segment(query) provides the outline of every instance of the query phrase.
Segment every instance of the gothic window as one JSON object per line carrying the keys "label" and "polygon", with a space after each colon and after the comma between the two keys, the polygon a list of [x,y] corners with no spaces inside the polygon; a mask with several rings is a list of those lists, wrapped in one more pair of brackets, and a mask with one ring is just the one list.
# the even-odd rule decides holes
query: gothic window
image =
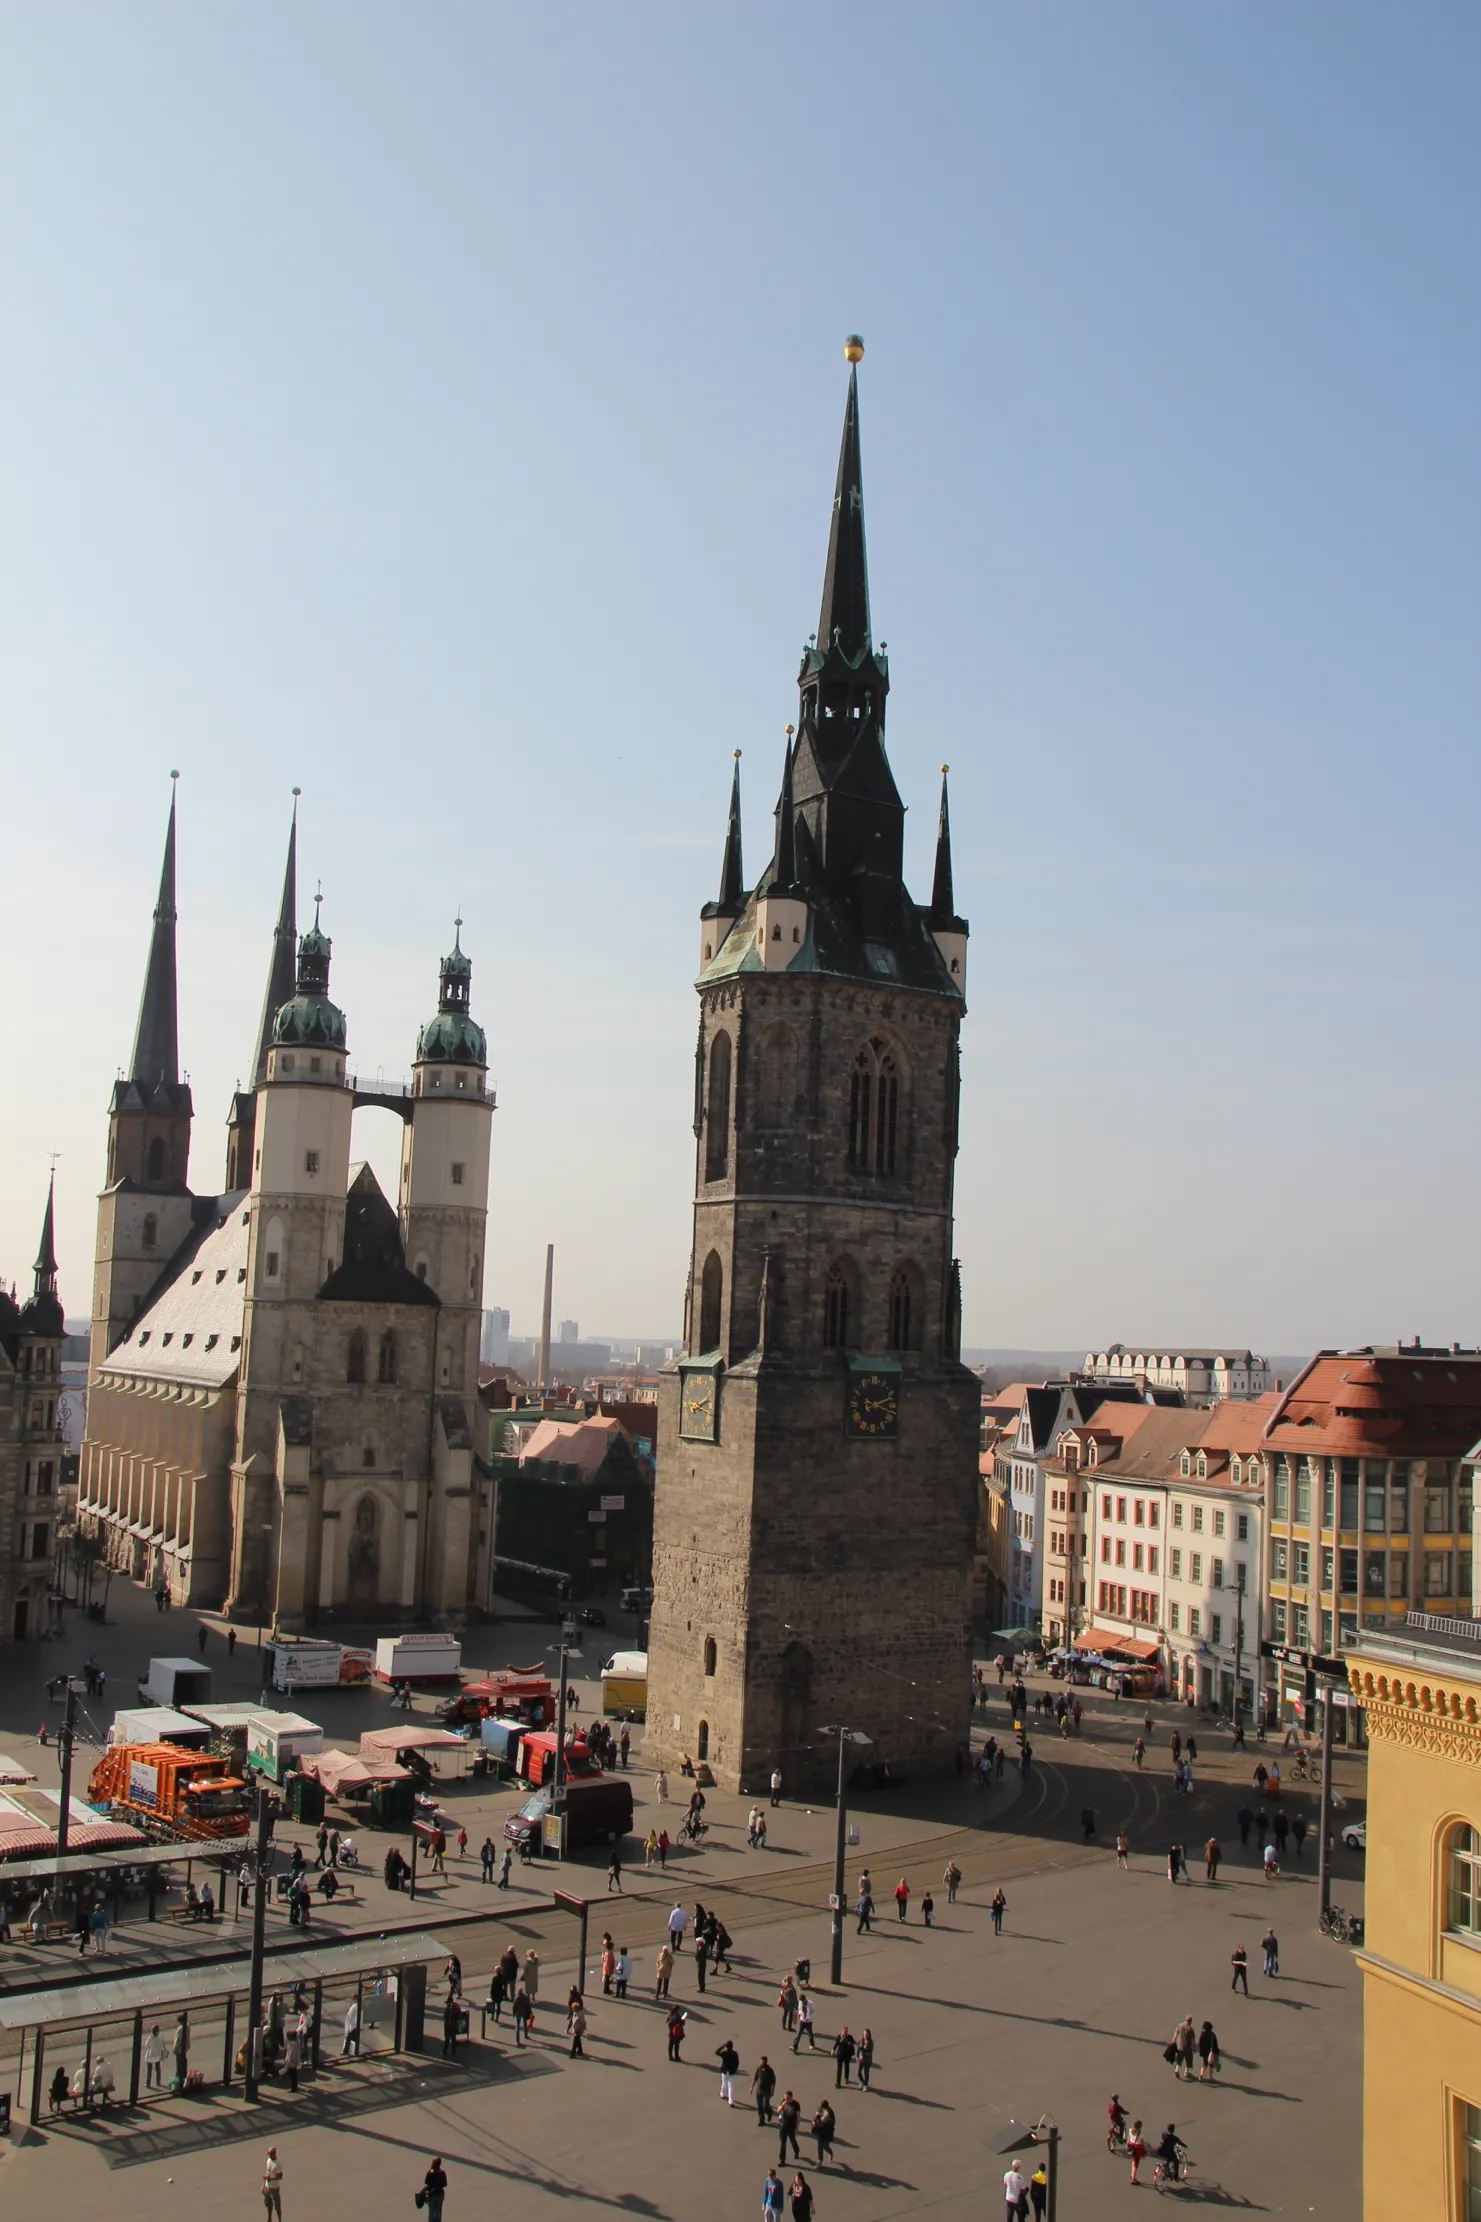
{"label": "gothic window", "polygon": [[728,1033],[720,1030],[713,1039],[710,1054],[706,1117],[706,1180],[711,1181],[725,1178],[729,1169],[729,1144],[732,1056],[731,1041]]}
{"label": "gothic window", "polygon": [[142,1246],[147,1252],[156,1249],[158,1237],[158,1221],[155,1213],[147,1213],[144,1218],[142,1230]]}
{"label": "gothic window", "polygon": [[782,1126],[790,1121],[795,1107],[797,1054],[796,1039],[790,1028],[780,1025],[766,1035],[761,1045],[759,1065],[758,1112],[760,1123],[770,1127]]}
{"label": "gothic window", "polygon": [[147,1161],[147,1178],[157,1183],[165,1178],[166,1158],[166,1147],[163,1138],[157,1137],[150,1142]]}
{"label": "gothic window", "polygon": [[710,1352],[720,1348],[723,1286],[723,1268],[717,1253],[712,1250],[706,1258],[702,1273],[701,1287],[699,1348],[700,1352]]}
{"label": "gothic window", "polygon": [[349,1383],[363,1383],[366,1379],[367,1347],[364,1331],[356,1328],[349,1337],[346,1378]]}
{"label": "gothic window", "polygon": [[850,1170],[891,1176],[896,1170],[899,1110],[900,1077],[897,1059],[888,1042],[875,1036],[858,1052],[851,1077],[848,1160]]}
{"label": "gothic window", "polygon": [[397,1379],[397,1359],[396,1338],[393,1330],[387,1329],[380,1340],[377,1381],[384,1386],[394,1384]]}
{"label": "gothic window", "polygon": [[901,1266],[892,1274],[888,1294],[887,1346],[894,1350],[918,1350],[921,1344],[922,1308],[919,1293],[919,1278],[910,1266]]}
{"label": "gothic window", "polygon": [[823,1347],[830,1349],[846,1349],[849,1345],[851,1303],[850,1279],[846,1267],[840,1262],[835,1262],[829,1271],[825,1285]]}
{"label": "gothic window", "polygon": [[703,1651],[703,1672],[706,1677],[712,1677],[716,1674],[717,1660],[717,1644],[713,1636],[705,1639]]}
{"label": "gothic window", "polygon": [[708,1760],[710,1735],[709,1723],[702,1718],[698,1724],[696,1750],[698,1760],[703,1761]]}

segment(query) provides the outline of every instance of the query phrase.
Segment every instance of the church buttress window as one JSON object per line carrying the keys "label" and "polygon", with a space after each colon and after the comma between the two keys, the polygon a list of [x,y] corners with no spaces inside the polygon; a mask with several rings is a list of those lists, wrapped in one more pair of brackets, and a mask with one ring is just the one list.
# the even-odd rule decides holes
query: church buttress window
{"label": "church buttress window", "polygon": [[145,1214],[142,1230],[142,1247],[147,1251],[153,1251],[157,1245],[158,1233],[158,1220],[154,1213]]}
{"label": "church buttress window", "polygon": [[155,1137],[149,1145],[147,1161],[147,1179],[156,1182],[161,1181],[165,1178],[166,1162],[165,1141],[160,1137]]}
{"label": "church buttress window", "polygon": [[397,1361],[396,1338],[393,1330],[388,1329],[382,1336],[379,1350],[377,1380],[382,1385],[394,1385],[397,1379]]}
{"label": "church buttress window", "polygon": [[849,1347],[850,1309],[850,1290],[848,1273],[841,1262],[835,1262],[829,1271],[825,1285],[823,1341],[825,1349],[841,1349]]}
{"label": "church buttress window", "polygon": [[896,1269],[889,1284],[888,1298],[887,1347],[894,1350],[914,1350],[920,1348],[921,1310],[917,1278],[910,1267],[903,1266]]}
{"label": "church buttress window", "polygon": [[885,1040],[875,1036],[859,1050],[852,1070],[850,1095],[848,1161],[850,1170],[891,1176],[896,1170],[899,1100],[899,1070],[894,1054]]}
{"label": "church buttress window", "polygon": [[722,1030],[715,1035],[710,1051],[708,1088],[706,1110],[705,1176],[708,1182],[725,1178],[729,1169],[729,1140],[732,1064],[732,1050],[730,1035]]}
{"label": "church buttress window", "polygon": [[363,1383],[366,1378],[367,1346],[364,1331],[357,1328],[351,1334],[348,1348],[346,1378],[349,1383]]}
{"label": "church buttress window", "polygon": [[717,1253],[712,1250],[706,1258],[702,1273],[698,1349],[702,1354],[718,1349],[720,1345],[723,1290],[723,1268]]}

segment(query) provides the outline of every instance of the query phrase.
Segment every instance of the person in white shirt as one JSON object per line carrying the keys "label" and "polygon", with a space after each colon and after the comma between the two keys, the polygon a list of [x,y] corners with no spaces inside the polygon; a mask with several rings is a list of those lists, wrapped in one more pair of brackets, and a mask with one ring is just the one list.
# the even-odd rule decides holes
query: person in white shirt
{"label": "person in white shirt", "polygon": [[360,2012],[358,1997],[351,2001],[344,2017],[343,2028],[342,2057],[357,2055],[359,2044]]}
{"label": "person in white shirt", "polygon": [[677,1952],[682,1945],[687,1926],[688,1916],[681,1904],[675,1904],[668,1919],[668,1926],[671,1942]]}
{"label": "person in white shirt", "polygon": [[779,1768],[774,1768],[770,1778],[771,1804],[773,1808],[779,1807],[783,1786],[783,1778]]}
{"label": "person in white shirt", "polygon": [[146,2089],[162,2088],[162,2068],[167,2049],[158,2024],[154,2025],[144,2045],[142,2055],[146,2072]]}
{"label": "person in white shirt", "polygon": [[1028,2189],[1027,2182],[1014,2160],[1004,2176],[1005,2222],[1021,2222],[1021,2218],[1027,2214],[1028,2204]]}
{"label": "person in white shirt", "polygon": [[102,2106],[107,2107],[115,2086],[114,2072],[105,2056],[100,2055],[94,2064],[92,2075],[92,2094]]}
{"label": "person in white shirt", "polygon": [[282,2222],[281,2188],[284,2172],[278,2157],[277,2146],[271,2145],[268,2150],[263,2172],[262,2195],[266,2215],[278,2222]]}

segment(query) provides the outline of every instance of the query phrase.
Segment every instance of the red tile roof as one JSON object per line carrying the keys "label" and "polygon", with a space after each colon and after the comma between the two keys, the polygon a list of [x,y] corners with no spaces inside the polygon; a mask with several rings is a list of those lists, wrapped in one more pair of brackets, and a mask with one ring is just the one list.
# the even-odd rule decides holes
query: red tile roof
{"label": "red tile roof", "polygon": [[1383,1348],[1367,1351],[1319,1353],[1291,1386],[1269,1418],[1264,1441],[1266,1448],[1298,1455],[1316,1454],[1460,1458],[1481,1438],[1481,1353],[1439,1353]]}

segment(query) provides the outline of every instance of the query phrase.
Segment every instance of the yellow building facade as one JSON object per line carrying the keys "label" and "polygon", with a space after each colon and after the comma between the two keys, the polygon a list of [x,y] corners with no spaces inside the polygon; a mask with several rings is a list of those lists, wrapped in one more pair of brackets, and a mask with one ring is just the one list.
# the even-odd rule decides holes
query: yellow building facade
{"label": "yellow building facade", "polygon": [[1366,1630],[1344,1658],[1352,1689],[1366,1716],[1369,1739],[1366,1934],[1359,1960],[1364,1984],[1364,2210],[1369,2217],[1406,2214],[1453,2222],[1481,2222],[1481,1622],[1417,1614],[1381,1632]]}

